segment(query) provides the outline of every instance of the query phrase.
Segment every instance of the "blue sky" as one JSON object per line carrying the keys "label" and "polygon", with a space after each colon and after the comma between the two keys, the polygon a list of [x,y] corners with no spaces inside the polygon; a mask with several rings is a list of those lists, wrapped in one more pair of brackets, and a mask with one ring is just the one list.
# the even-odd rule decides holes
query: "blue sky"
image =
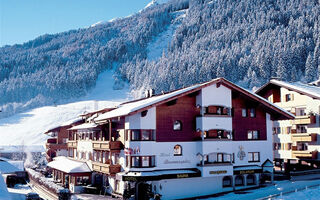
{"label": "blue sky", "polygon": [[47,33],[56,33],[74,29],[87,27],[99,21],[106,21],[118,17],[124,17],[137,12],[146,6],[152,0],[0,0],[0,47],[4,45],[19,44],[30,40]]}

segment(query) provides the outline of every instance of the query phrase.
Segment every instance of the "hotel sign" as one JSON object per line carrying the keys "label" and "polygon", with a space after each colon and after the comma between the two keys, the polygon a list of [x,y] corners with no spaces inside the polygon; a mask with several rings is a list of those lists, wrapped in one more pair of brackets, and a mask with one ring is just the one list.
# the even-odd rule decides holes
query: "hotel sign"
{"label": "hotel sign", "polygon": [[250,170],[242,170],[234,171],[234,175],[248,174],[261,173],[262,173],[262,169],[254,169]]}
{"label": "hotel sign", "polygon": [[218,170],[216,171],[209,171],[209,174],[216,174],[214,175],[221,174],[226,174],[227,172],[227,170]]}

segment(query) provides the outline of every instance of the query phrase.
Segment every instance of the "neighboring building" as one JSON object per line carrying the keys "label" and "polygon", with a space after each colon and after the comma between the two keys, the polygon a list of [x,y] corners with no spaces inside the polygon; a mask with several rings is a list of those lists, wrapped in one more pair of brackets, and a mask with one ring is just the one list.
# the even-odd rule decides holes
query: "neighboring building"
{"label": "neighboring building", "polygon": [[46,134],[51,138],[48,138],[45,147],[46,145],[46,158],[48,162],[52,161],[54,157],[59,156],[67,156],[68,154],[67,142],[68,136],[68,129],[79,124],[84,123],[84,119],[77,119],[66,123],[62,125],[51,129],[45,132],[44,134]]}
{"label": "neighboring building", "polygon": [[[296,119],[292,120],[287,120],[274,122],[274,155],[276,163],[282,166],[282,162],[287,166],[291,163],[308,163],[312,165],[314,164],[319,167],[320,159],[318,151],[320,151],[320,126],[319,122],[320,100],[320,91],[319,82],[317,81],[310,84],[304,84],[299,82],[291,83],[276,80],[272,80],[260,88],[256,93],[278,106],[294,114]],[[286,167],[287,171],[291,169]]]}
{"label": "neighboring building", "polygon": [[[127,197],[133,195],[138,199],[147,199],[151,196],[160,196],[164,199],[189,198],[217,193],[256,187],[267,177],[272,180],[273,175],[272,128],[272,120],[293,119],[293,115],[262,98],[222,78],[218,78],[208,82],[191,86],[165,94],[153,96],[121,104],[118,108],[91,118],[83,124],[70,128],[68,146],[70,159],[87,164],[92,170],[91,180],[86,183],[90,182],[92,186],[103,185],[105,190],[115,195]],[[73,184],[70,180],[68,184]]]}

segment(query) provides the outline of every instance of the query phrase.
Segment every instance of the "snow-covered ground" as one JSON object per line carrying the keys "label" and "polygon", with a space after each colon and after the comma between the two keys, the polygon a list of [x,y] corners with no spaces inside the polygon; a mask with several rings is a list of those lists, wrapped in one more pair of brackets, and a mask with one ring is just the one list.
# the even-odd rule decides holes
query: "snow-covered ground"
{"label": "snow-covered ground", "polygon": [[38,108],[6,118],[0,119],[0,147],[4,150],[8,150],[8,145],[23,145],[27,146],[32,145],[43,145],[48,137],[43,133],[48,130],[66,123],[66,122],[74,119],[85,112],[88,112],[109,107],[114,107],[127,98],[128,86],[124,86],[124,89],[120,90],[113,90],[114,80],[112,76],[113,72],[111,71],[107,71],[100,74],[95,87],[86,97],[79,99],[75,102],[62,105],[52,106],[47,106]]}
{"label": "snow-covered ground", "polygon": [[[210,198],[206,199],[208,200],[228,200],[232,199],[243,200],[252,200],[259,199],[267,197],[271,195],[280,195],[278,194],[294,191],[297,189],[298,191],[307,187],[318,185],[320,184],[320,180],[318,179],[316,180],[294,181],[279,181],[275,182],[275,185],[273,185],[266,187],[260,188],[258,189],[248,190],[241,192],[236,193],[232,192],[222,196]],[[320,190],[318,186],[318,193],[317,191],[313,191],[312,195],[317,195],[320,196]],[[279,199],[283,198],[290,199],[294,199],[289,197],[288,198],[284,195],[281,197],[276,197],[271,199],[274,199],[279,198]],[[310,193],[310,198],[299,198],[299,200],[306,199],[313,199],[313,196],[312,197]],[[293,197],[298,200],[298,198],[295,198],[295,194],[297,194],[300,192],[289,195]],[[302,193],[304,192],[306,191],[302,191]],[[298,195],[302,195],[304,194],[300,194]]]}
{"label": "snow-covered ground", "polygon": [[25,195],[33,191],[31,189],[28,185],[22,185],[18,184],[13,188],[8,188],[8,190],[11,196],[12,200],[25,200]]}
{"label": "snow-covered ground", "polygon": [[175,12],[174,15],[175,15],[173,21],[167,29],[167,30],[161,33],[156,37],[148,44],[147,49],[148,52],[147,57],[149,61],[155,60],[162,56],[162,52],[167,52],[168,48],[169,45],[173,37],[178,26],[182,24],[182,20],[186,15],[187,9]]}
{"label": "snow-covered ground", "polygon": [[287,195],[283,195],[276,198],[274,199],[281,200],[301,200],[305,199],[312,200],[319,200],[320,198],[320,186],[312,188],[307,188],[300,191],[294,192]]}

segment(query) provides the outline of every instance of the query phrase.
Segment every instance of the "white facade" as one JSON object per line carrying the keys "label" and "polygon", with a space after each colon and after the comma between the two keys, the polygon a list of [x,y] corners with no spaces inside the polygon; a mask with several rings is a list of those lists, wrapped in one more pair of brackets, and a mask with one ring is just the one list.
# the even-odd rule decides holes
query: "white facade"
{"label": "white facade", "polygon": [[[203,138],[199,141],[177,142],[136,141],[125,141],[124,145],[126,149],[131,149],[130,157],[141,156],[154,156],[155,160],[155,167],[138,168],[130,166],[124,158],[125,154],[121,153],[121,163],[123,171],[113,178],[109,178],[109,182],[113,192],[123,194],[124,189],[135,182],[123,181],[123,175],[139,173],[142,177],[144,173],[165,173],[169,170],[196,169],[200,171],[201,177],[188,177],[145,181],[145,183],[150,184],[154,193],[162,194],[162,199],[167,199],[186,198],[207,195],[258,186],[260,178],[261,172],[255,172],[251,166],[261,169],[265,161],[269,160],[273,160],[272,141],[272,122],[269,114],[266,114],[267,140],[249,141],[234,141],[230,138],[223,140],[206,140]],[[231,110],[232,106],[232,90],[222,85],[211,84],[213,85],[206,87],[201,90],[196,97],[196,106],[201,108],[201,114],[203,115],[196,118],[196,129],[202,132],[213,129],[220,129],[229,131],[233,131],[231,115],[223,116],[205,116],[204,108],[208,106],[220,106]],[[140,113],[125,117],[125,129],[149,129],[156,130],[156,107],[149,109],[146,116],[142,117]],[[207,155],[209,160],[212,155],[217,156],[217,154],[222,154],[222,156],[227,156],[230,162],[214,164],[205,164],[202,162]],[[235,174],[236,168],[243,166],[243,170],[239,172],[244,179],[243,185],[236,186],[236,178],[239,174]],[[249,162],[249,152],[259,152],[259,160],[254,162]],[[232,181],[232,185],[227,187],[223,187],[223,177],[231,177]],[[254,176],[254,184],[246,184],[247,175]],[[175,146],[180,145],[182,152],[180,156],[175,155]]]}
{"label": "white facade", "polygon": [[[296,160],[298,155],[310,153],[310,154],[315,151],[320,151],[320,127],[319,120],[320,100],[316,99],[304,94],[298,93],[298,92],[281,87],[280,90],[280,102],[275,102],[276,105],[285,109],[291,112],[296,114],[296,120],[303,119],[308,119],[311,114],[315,115],[316,121],[315,123],[309,123],[308,120],[305,124],[300,121],[297,125],[291,120],[286,120],[274,122],[274,127],[277,134],[274,135],[275,151],[275,158],[282,159],[292,159]],[[316,141],[310,141],[309,136],[310,138],[311,134],[317,134]],[[272,96],[270,96],[268,100],[272,101]],[[290,100],[286,99],[290,95]],[[299,137],[304,139],[299,140]]]}

